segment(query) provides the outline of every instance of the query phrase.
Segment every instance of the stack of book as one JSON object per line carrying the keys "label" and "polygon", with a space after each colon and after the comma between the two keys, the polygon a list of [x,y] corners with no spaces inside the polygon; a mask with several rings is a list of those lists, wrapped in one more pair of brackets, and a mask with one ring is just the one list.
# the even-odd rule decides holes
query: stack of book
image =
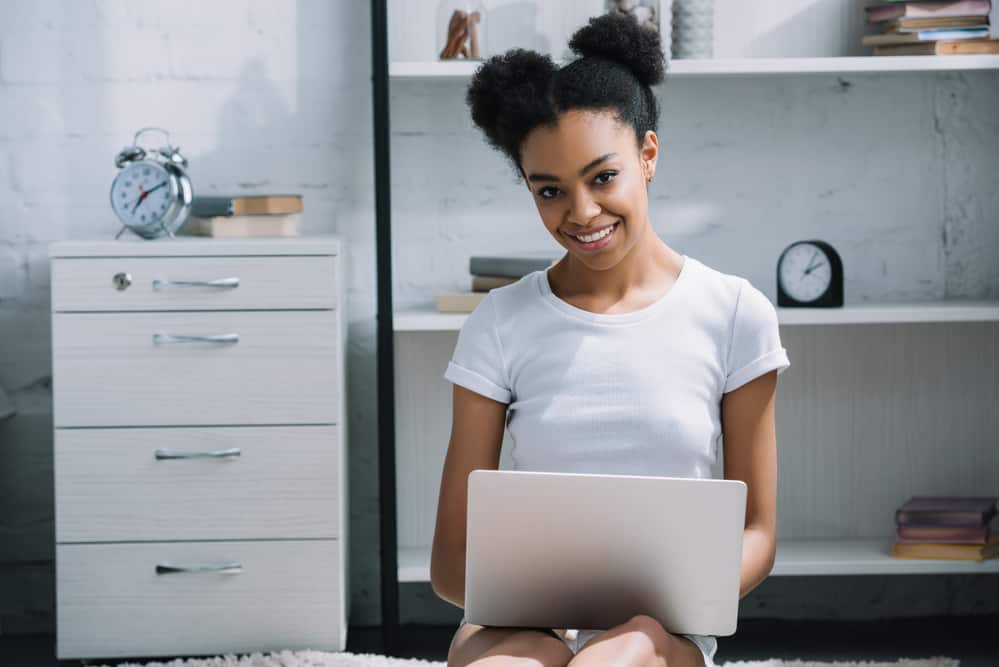
{"label": "stack of book", "polygon": [[490,290],[517,282],[521,278],[532,272],[546,269],[558,260],[547,253],[539,255],[532,254],[513,256],[474,256],[470,258],[471,292],[450,292],[437,294],[436,300],[438,312],[459,313],[471,313]]}
{"label": "stack of book", "polygon": [[183,230],[190,235],[222,238],[259,237],[296,237],[303,204],[303,196],[296,194],[274,194],[270,195],[239,195],[195,196],[192,202],[191,215]]}
{"label": "stack of book", "polygon": [[863,36],[862,45],[874,47],[875,56],[907,55],[999,54],[999,39],[990,39],[989,15],[991,8],[991,0],[970,0],[896,1],[888,0],[865,6],[866,22],[878,25],[881,34]]}
{"label": "stack of book", "polygon": [[896,540],[892,551],[896,557],[930,559],[969,560],[980,561],[999,556],[999,536],[990,524],[997,515],[998,497],[944,496],[917,496],[911,498],[896,510]]}

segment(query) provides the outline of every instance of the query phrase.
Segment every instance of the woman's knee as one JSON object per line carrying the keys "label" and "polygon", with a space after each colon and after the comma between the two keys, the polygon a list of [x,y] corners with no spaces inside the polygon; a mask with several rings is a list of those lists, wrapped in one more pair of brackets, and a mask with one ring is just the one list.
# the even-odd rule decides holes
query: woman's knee
{"label": "woman's knee", "polygon": [[626,635],[629,639],[629,648],[637,655],[651,659],[657,656],[665,657],[668,652],[670,641],[672,637],[657,620],[647,615],[636,615],[620,627],[626,631]]}
{"label": "woman's knee", "polygon": [[[502,664],[520,667],[565,667],[574,655],[562,640],[540,631],[520,630],[508,630],[466,625],[460,628],[452,641],[448,656],[448,667],[472,667],[481,659],[503,656],[508,658]],[[491,660],[489,664],[500,664]]]}
{"label": "woman's knee", "polygon": [[627,651],[636,664],[661,665],[683,665],[703,663],[700,659],[700,650],[685,638],[670,633],[655,619],[646,615],[636,615],[620,627],[623,631],[621,636]]}

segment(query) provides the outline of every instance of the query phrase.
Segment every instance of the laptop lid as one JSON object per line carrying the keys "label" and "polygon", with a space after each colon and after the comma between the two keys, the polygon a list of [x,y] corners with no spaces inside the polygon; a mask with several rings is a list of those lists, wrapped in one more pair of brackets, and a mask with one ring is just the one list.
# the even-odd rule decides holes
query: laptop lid
{"label": "laptop lid", "polygon": [[673,634],[731,635],[736,631],[746,496],[745,482],[729,480],[495,470],[475,470],[469,475],[466,556],[465,619],[478,625],[592,629],[609,629],[640,613],[652,616]]}

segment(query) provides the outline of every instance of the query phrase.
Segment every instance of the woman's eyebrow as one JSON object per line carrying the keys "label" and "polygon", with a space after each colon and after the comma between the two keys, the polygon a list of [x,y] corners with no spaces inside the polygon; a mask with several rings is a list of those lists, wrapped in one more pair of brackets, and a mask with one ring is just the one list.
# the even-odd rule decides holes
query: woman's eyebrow
{"label": "woman's eyebrow", "polygon": [[[607,154],[595,159],[579,170],[579,175],[583,176],[589,171],[601,163],[618,154],[616,153],[609,153]],[[528,178],[529,182],[548,181],[558,182],[559,178],[555,176],[546,174],[531,174]]]}

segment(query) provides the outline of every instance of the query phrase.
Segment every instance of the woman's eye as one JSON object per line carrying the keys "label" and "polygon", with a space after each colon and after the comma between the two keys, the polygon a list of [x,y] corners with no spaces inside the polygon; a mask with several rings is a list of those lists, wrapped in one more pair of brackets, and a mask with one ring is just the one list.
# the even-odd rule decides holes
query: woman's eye
{"label": "woman's eye", "polygon": [[538,195],[543,199],[551,199],[557,196],[559,191],[554,187],[548,186],[542,188],[538,190]]}
{"label": "woman's eye", "polygon": [[610,182],[616,176],[617,172],[609,171],[605,171],[597,175],[595,180],[600,184],[606,184]]}

